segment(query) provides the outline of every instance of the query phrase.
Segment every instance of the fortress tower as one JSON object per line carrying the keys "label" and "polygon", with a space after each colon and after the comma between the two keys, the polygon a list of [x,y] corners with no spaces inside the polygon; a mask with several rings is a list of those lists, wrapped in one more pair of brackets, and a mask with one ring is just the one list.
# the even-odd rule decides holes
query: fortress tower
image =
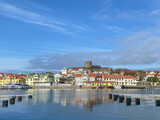
{"label": "fortress tower", "polygon": [[91,68],[92,66],[92,61],[85,61],[85,66],[83,67],[87,68]]}

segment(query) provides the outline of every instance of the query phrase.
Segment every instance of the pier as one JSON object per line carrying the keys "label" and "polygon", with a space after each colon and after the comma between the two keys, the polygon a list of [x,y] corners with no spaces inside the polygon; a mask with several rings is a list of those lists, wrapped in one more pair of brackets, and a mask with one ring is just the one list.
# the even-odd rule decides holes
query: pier
{"label": "pier", "polygon": [[0,95],[0,103],[1,101],[0,107],[8,107],[9,103],[10,105],[14,105],[16,101],[19,102],[21,102],[23,99],[24,97],[26,100],[26,96],[28,99],[32,99],[33,97],[33,95],[31,94],[26,94],[24,95]]}
{"label": "pier", "polygon": [[110,92],[109,97],[109,99],[115,101],[119,101],[119,103],[126,103],[127,106],[130,106],[134,101],[135,105],[140,105],[142,103],[149,103],[157,105],[155,106],[160,106],[160,94],[141,94],[143,95],[139,94],[125,94],[115,93],[111,94]]}

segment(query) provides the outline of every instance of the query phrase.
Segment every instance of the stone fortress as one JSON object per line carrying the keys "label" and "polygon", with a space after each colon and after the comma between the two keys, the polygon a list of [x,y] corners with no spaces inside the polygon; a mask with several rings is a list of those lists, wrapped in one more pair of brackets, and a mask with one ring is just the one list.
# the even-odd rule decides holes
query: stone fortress
{"label": "stone fortress", "polygon": [[101,69],[101,66],[96,65],[92,65],[92,61],[85,61],[85,66],[83,68],[91,69],[96,70],[96,69],[99,70]]}
{"label": "stone fortress", "polygon": [[85,65],[82,67],[73,67],[68,69],[69,74],[71,72],[72,74],[72,71],[83,69],[85,71],[87,71],[87,73],[92,73],[96,71],[107,72],[107,73],[111,71],[111,69],[107,67],[103,67],[96,65],[92,65],[92,61],[85,61]]}

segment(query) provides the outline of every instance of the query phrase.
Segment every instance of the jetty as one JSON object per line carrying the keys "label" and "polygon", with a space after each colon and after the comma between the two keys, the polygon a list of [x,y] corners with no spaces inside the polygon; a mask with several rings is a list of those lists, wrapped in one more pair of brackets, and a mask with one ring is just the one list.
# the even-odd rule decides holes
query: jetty
{"label": "jetty", "polygon": [[119,101],[119,103],[126,103],[126,105],[131,105],[132,101],[133,102],[137,105],[141,105],[139,104],[144,103],[155,104],[156,106],[160,106],[160,94],[133,94],[117,93],[110,93],[109,95],[109,99],[113,100],[114,101]]}
{"label": "jetty", "polygon": [[21,102],[24,97],[26,98],[27,96],[28,99],[32,99],[33,95],[31,94],[25,94],[21,95],[0,95],[0,104],[1,102],[0,107],[8,107],[9,103],[10,105],[14,105],[16,101],[19,102]]}

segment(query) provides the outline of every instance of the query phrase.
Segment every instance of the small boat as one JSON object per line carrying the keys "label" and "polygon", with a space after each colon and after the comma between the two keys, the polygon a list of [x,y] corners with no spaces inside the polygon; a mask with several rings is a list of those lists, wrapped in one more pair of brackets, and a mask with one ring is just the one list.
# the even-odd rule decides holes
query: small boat
{"label": "small boat", "polygon": [[102,86],[98,86],[99,89],[103,89],[105,87]]}
{"label": "small boat", "polygon": [[0,85],[0,89],[8,89],[8,85],[10,84],[5,84],[1,86]]}
{"label": "small boat", "polygon": [[92,86],[92,89],[96,89],[97,87],[96,86]]}
{"label": "small boat", "polygon": [[117,89],[121,89],[121,86],[115,85],[114,84],[114,88]]}
{"label": "small boat", "polygon": [[114,89],[114,87],[113,86],[109,86],[106,88],[110,89]]}
{"label": "small boat", "polygon": [[14,83],[16,84],[12,84],[8,85],[8,89],[28,89],[31,88],[27,85],[25,85],[21,83]]}

